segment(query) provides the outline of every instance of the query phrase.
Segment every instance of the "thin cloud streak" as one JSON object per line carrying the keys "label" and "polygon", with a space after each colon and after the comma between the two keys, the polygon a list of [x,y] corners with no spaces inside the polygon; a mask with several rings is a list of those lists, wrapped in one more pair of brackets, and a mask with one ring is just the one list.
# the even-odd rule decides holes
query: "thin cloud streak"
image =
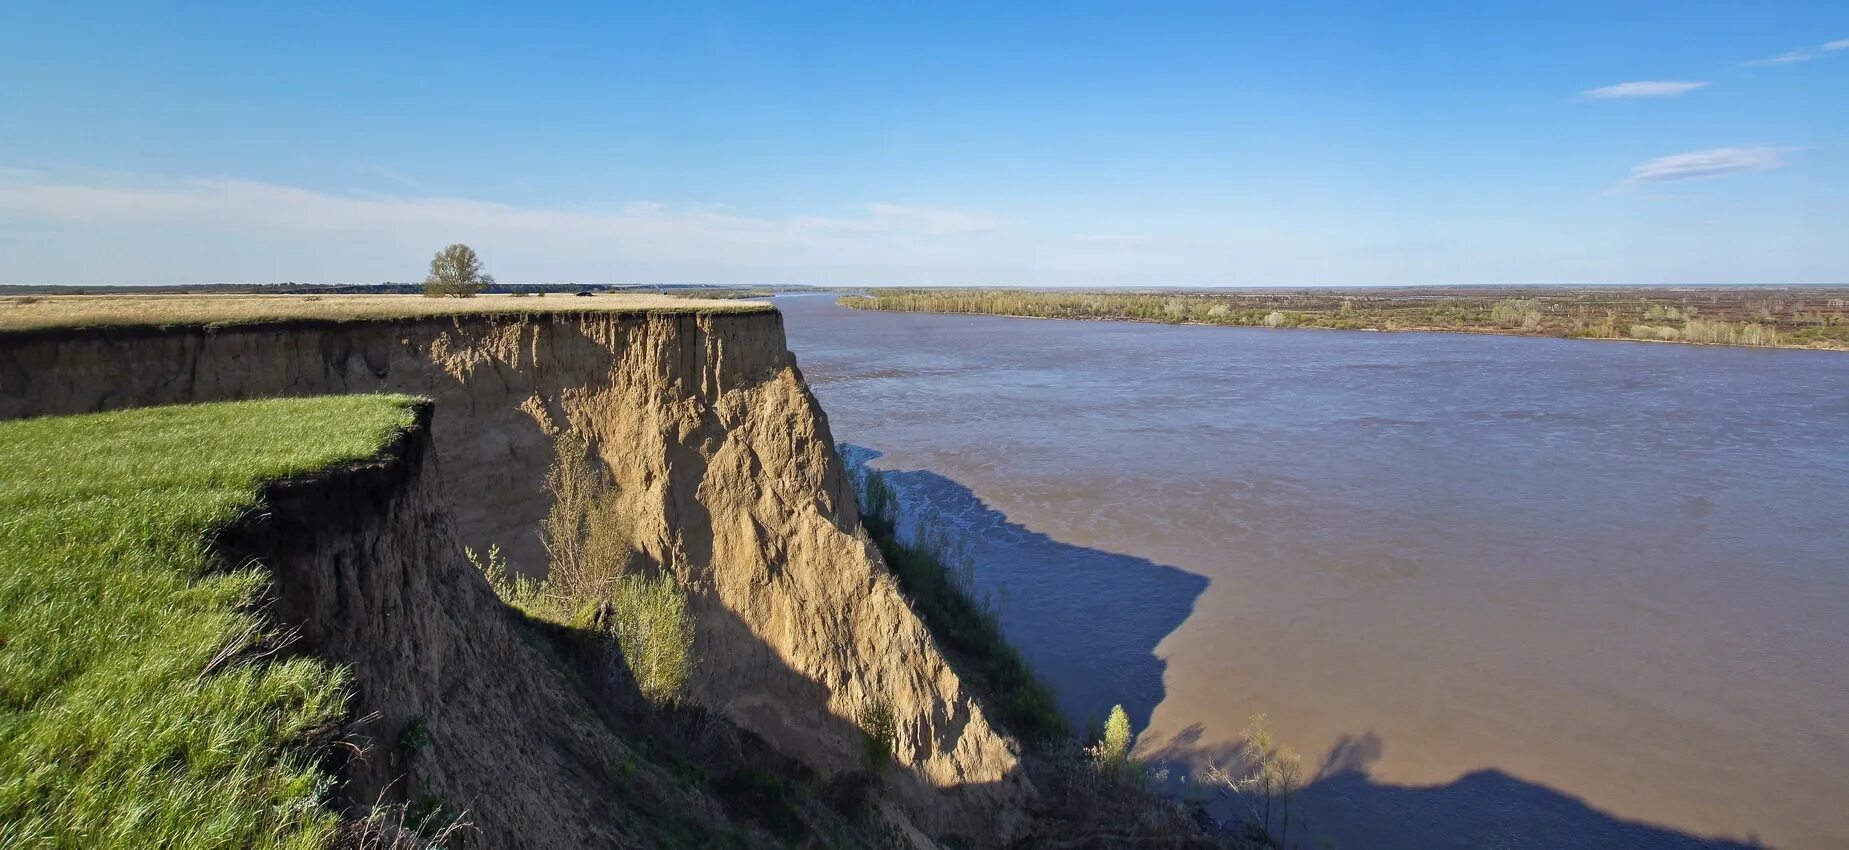
{"label": "thin cloud streak", "polygon": [[1781,155],[1792,149],[1760,146],[1716,148],[1658,157],[1635,166],[1625,183],[1631,184],[1671,182],[1774,169],[1788,165]]}
{"label": "thin cloud streak", "polygon": [[1672,97],[1682,95],[1706,87],[1711,84],[1705,81],[1633,81],[1588,90],[1581,93],[1583,97],[1594,99],[1613,99],[1647,97]]}
{"label": "thin cloud streak", "polygon": [[[290,186],[235,179],[167,180],[141,177],[98,183],[72,182],[20,170],[0,172],[0,230],[27,228],[95,246],[82,260],[58,264],[75,277],[78,270],[120,263],[114,253],[137,241],[177,255],[175,264],[146,271],[182,279],[264,279],[264,271],[327,279],[385,277],[430,245],[463,240],[500,259],[507,279],[617,279],[644,270],[651,276],[713,276],[740,273],[795,277],[832,265],[871,267],[969,260],[987,255],[984,247],[1006,229],[1003,220],[984,213],[948,207],[881,202],[845,208],[841,213],[774,217],[639,201],[593,210],[518,206],[466,198],[336,194]],[[44,273],[0,262],[0,280],[42,278]]]}
{"label": "thin cloud streak", "polygon": [[[1849,253],[1821,229],[1799,233],[1797,242],[1689,237],[1681,230],[1616,238],[1600,226],[1563,221],[1511,228],[1480,221],[1342,231],[1297,218],[1163,230],[1133,216],[1068,232],[1046,220],[1006,219],[978,209],[882,202],[787,216],[753,215],[720,205],[672,205],[643,201],[595,206],[535,207],[463,198],[329,192],[239,179],[176,179],[118,174],[75,177],[16,169],[0,173],[0,283],[96,285],[282,281],[349,283],[419,280],[432,249],[458,240],[478,248],[500,280],[511,282],[807,283],[820,285],[1123,286],[1230,286],[1515,283],[1568,280],[1591,283],[1670,282],[1834,281],[1849,262]],[[1531,238],[1541,230],[1558,233],[1554,245]]]}
{"label": "thin cloud streak", "polygon": [[1830,51],[1849,49],[1849,39],[1839,39],[1828,42],[1824,45],[1823,50]]}
{"label": "thin cloud streak", "polygon": [[579,233],[635,234],[690,227],[764,236],[811,236],[843,233],[870,234],[954,235],[994,229],[1000,223],[993,217],[950,208],[883,203],[867,204],[860,215],[765,218],[697,209],[679,210],[644,200],[623,205],[614,212],[590,212],[513,206],[495,202],[443,197],[408,198],[390,195],[347,196],[261,182],[229,179],[198,179],[129,186],[104,186],[50,182],[0,183],[0,211],[75,222],[127,221],[134,222],[238,223],[250,227],[310,232],[365,227],[459,227],[533,231],[558,230]]}
{"label": "thin cloud streak", "polygon": [[1753,60],[1742,63],[1743,67],[1766,67],[1793,64],[1811,61],[1816,58],[1816,54],[1803,50],[1793,50],[1776,56]]}
{"label": "thin cloud streak", "polygon": [[842,286],[962,283],[970,285],[1255,285],[1282,280],[1335,283],[1351,280],[1352,266],[1331,260],[1331,248],[1285,231],[1220,229],[1200,234],[1173,234],[1153,242],[1099,242],[1071,234],[1019,227],[986,211],[877,201],[823,214],[753,216],[714,205],[689,206],[639,201],[593,209],[519,206],[467,198],[342,194],[240,179],[171,179],[126,174],[90,182],[20,171],[0,175],[0,234],[20,233],[28,250],[0,251],[0,283],[139,284],[292,280],[333,283],[415,279],[433,247],[462,240],[478,249],[502,281],[805,283]]}

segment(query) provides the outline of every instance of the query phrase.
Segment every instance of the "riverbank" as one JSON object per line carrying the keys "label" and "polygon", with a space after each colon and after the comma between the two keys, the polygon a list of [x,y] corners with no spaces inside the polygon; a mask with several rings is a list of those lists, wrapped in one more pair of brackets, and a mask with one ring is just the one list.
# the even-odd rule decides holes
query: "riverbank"
{"label": "riverbank", "polygon": [[1481,287],[1465,289],[1418,289],[1212,292],[1192,291],[1125,292],[934,289],[869,290],[868,294],[842,296],[837,303],[853,309],[993,315],[1020,318],[1105,320],[1159,324],[1451,333],[1640,341],[1770,348],[1849,350],[1849,288],[1816,287],[1652,288],[1590,289],[1571,287],[1516,289]]}

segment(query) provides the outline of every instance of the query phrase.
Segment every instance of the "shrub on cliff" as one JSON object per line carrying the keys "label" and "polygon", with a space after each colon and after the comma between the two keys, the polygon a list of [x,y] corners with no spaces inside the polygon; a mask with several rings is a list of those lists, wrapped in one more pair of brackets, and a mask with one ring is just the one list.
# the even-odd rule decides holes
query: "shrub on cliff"
{"label": "shrub on cliff", "polygon": [[617,646],[622,663],[644,697],[655,703],[679,702],[694,665],[694,618],[687,595],[670,574],[644,575],[629,572],[634,557],[629,527],[621,510],[618,493],[580,435],[568,432],[558,438],[545,486],[554,501],[539,531],[550,561],[546,578],[537,580],[522,576],[509,565],[496,546],[491,546],[485,558],[468,548],[464,554],[484,575],[502,599],[529,616],[557,624],[601,633]]}
{"label": "shrub on cliff", "polygon": [[618,493],[592,455],[587,440],[570,431],[557,439],[554,461],[548,470],[545,487],[554,500],[541,526],[541,538],[549,557],[548,590],[558,596],[570,614],[581,614],[584,607],[605,601],[630,562],[633,551],[629,528],[618,503]]}
{"label": "shrub on cliff", "polygon": [[472,548],[464,547],[465,558],[481,572],[502,600],[522,611],[537,616],[545,605],[545,593],[544,582],[527,577],[513,570],[498,545],[490,545],[484,558]]}
{"label": "shrub on cliff", "polygon": [[1099,771],[1114,775],[1124,773],[1131,765],[1129,754],[1134,741],[1130,721],[1122,705],[1117,705],[1112,708],[1105,724],[1102,735],[1093,753]]}
{"label": "shrub on cliff", "polygon": [[882,697],[874,697],[861,709],[858,719],[864,738],[863,744],[868,768],[877,774],[892,762],[897,738],[896,718],[890,701]]}
{"label": "shrub on cliff", "polygon": [[494,286],[494,278],[490,275],[483,273],[480,258],[473,249],[464,244],[456,243],[448,246],[436,253],[430,264],[430,271],[424,283],[423,294],[428,297],[471,297]]}
{"label": "shrub on cliff", "polygon": [[671,576],[624,575],[618,579],[610,596],[610,615],[606,627],[621,649],[624,663],[644,696],[655,703],[678,702],[682,697],[694,664],[694,621],[688,606],[688,597]]}

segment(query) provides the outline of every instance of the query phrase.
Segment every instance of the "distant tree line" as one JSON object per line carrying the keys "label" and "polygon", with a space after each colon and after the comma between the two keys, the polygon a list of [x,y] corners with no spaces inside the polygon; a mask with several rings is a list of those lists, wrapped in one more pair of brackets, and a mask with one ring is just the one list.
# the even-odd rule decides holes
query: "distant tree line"
{"label": "distant tree line", "polygon": [[1565,337],[1630,339],[1756,346],[1798,346],[1849,349],[1849,289],[1817,287],[1774,290],[1716,287],[1667,289],[1639,288],[1501,290],[1485,288],[1462,290],[1120,291],[996,289],[879,289],[838,299],[850,308],[893,311],[991,314],[1039,318],[1084,319],[1283,328],[1450,331]]}

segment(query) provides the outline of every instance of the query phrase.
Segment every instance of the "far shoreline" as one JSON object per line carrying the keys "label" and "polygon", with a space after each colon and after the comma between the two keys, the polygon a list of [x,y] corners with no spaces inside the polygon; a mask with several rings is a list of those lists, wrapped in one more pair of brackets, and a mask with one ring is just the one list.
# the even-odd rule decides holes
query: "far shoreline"
{"label": "far shoreline", "polygon": [[1139,324],[1158,326],[1216,328],[1282,332],[1313,331],[1337,333],[1380,333],[1385,334],[1424,333],[1593,342],[1661,344],[1734,349],[1849,353],[1849,349],[1820,345],[1799,345],[1787,344],[1757,345],[1617,337],[1591,337],[1532,334],[1496,329],[1473,330],[1427,327],[1381,328],[1335,328],[1308,326],[1290,327],[1271,327],[1203,322],[1169,322],[1123,317],[1057,317],[969,311],[901,310],[871,307],[848,307],[844,309],[919,315],[956,315],[1035,320]]}
{"label": "far shoreline", "polygon": [[[917,314],[948,314],[952,316],[992,316],[1052,322],[1114,322],[1195,327],[1242,327],[1256,331],[1371,331],[1375,333],[1424,333],[1469,334],[1473,336],[1516,336],[1546,340],[1587,340],[1591,342],[1652,342],[1677,346],[1731,347],[1735,349],[1776,349],[1780,351],[1831,351],[1849,354],[1849,344],[1834,344],[1834,340],[1813,340],[1809,342],[1767,342],[1761,345],[1742,342],[1709,342],[1705,340],[1675,340],[1623,334],[1533,333],[1502,327],[1441,327],[1437,325],[1404,325],[1400,327],[1332,327],[1301,323],[1289,325],[1237,322],[1197,322],[1193,320],[1162,320],[1137,316],[1039,316],[1003,310],[913,309],[906,307],[882,307],[880,293],[861,296],[839,292],[835,302],[844,309]],[[944,300],[957,295],[959,290],[931,290]],[[1061,292],[1060,296],[1087,296],[1087,292]],[[1188,296],[1147,296],[1152,297],[1214,297]],[[908,290],[912,295],[922,290]]]}

